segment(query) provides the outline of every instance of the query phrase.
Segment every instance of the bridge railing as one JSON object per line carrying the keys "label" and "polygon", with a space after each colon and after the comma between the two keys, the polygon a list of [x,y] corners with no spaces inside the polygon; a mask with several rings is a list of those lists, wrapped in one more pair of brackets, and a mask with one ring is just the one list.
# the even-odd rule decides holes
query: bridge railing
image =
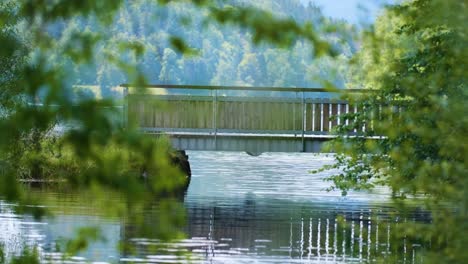
{"label": "bridge railing", "polygon": [[[333,93],[321,88],[248,87],[205,86],[183,85],[152,85],[139,92],[135,92],[129,85],[122,85],[125,90],[124,94],[126,99],[125,115],[129,122],[134,122],[145,132],[157,133],[161,132],[172,133],[199,133],[218,134],[225,133],[248,134],[275,134],[299,136],[320,135],[328,135],[333,128],[340,124],[349,123],[354,121],[343,117],[344,113],[354,113],[361,110],[345,101],[340,100],[337,93]],[[346,90],[350,92],[360,92],[360,90]],[[366,129],[364,125],[361,129]]]}

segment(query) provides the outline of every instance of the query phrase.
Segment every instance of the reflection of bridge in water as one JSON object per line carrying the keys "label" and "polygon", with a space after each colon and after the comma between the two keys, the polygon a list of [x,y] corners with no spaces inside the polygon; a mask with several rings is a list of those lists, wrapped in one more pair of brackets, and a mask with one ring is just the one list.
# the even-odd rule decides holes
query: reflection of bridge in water
{"label": "reflection of bridge in water", "polygon": [[[424,245],[405,239],[398,238],[398,222],[390,216],[392,209],[364,209],[352,210],[348,207],[338,208],[331,210],[327,207],[316,206],[307,206],[290,203],[289,206],[295,209],[288,212],[283,206],[279,213],[267,203],[261,204],[246,200],[244,205],[216,206],[193,204],[188,204],[188,225],[186,231],[188,238],[168,246],[171,250],[188,250],[195,259],[201,258],[203,263],[222,263],[246,260],[253,261],[257,256],[260,263],[320,263],[324,262],[337,263],[361,263],[373,262],[380,258],[393,257],[395,261],[406,263],[421,263],[421,256],[419,252]],[[138,256],[151,255],[151,246],[157,246],[161,244],[159,240],[145,239],[131,239],[136,234],[126,233],[126,238],[131,240],[137,248]],[[419,211],[414,211],[399,221],[410,222],[428,221],[428,212]]]}
{"label": "reflection of bridge in water", "polygon": [[121,85],[125,88],[126,108],[126,121],[135,123],[143,132],[159,134],[163,133],[169,135],[174,147],[181,150],[203,150],[244,151],[254,154],[265,152],[320,152],[322,143],[333,137],[330,133],[335,126],[342,124],[348,124],[353,121],[345,118],[342,114],[358,112],[357,108],[342,100],[337,99],[338,94],[329,92],[324,89],[267,87],[239,87],[176,85],[153,85],[144,88],[151,88],[137,92],[126,85]]}

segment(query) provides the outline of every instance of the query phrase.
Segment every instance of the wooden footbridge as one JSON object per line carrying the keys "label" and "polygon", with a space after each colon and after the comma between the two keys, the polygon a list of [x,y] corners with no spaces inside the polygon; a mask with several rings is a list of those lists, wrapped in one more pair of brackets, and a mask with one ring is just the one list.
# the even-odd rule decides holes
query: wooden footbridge
{"label": "wooden footbridge", "polygon": [[330,132],[335,126],[344,122],[351,122],[340,116],[345,113],[352,113],[357,111],[356,107],[352,107],[348,102],[339,100],[337,94],[330,93],[323,89],[300,88],[262,87],[242,87],[175,85],[151,85],[139,90],[123,84],[124,89],[126,122],[134,122],[144,133],[165,134],[169,136],[174,147],[181,150],[203,150],[244,151],[253,155],[257,155],[263,152],[320,152],[323,143],[333,137]]}

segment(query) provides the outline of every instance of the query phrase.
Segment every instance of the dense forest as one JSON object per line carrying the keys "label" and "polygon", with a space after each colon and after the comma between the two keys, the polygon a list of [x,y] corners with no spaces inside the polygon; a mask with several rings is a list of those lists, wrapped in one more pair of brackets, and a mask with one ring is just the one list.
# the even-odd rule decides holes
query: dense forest
{"label": "dense forest", "polygon": [[[170,84],[223,85],[258,86],[311,87],[323,87],[322,81],[326,80],[337,87],[344,88],[346,81],[345,67],[347,59],[355,52],[354,30],[351,26],[341,23],[346,28],[326,37],[340,54],[335,58],[324,57],[314,60],[312,47],[304,41],[297,41],[291,48],[283,49],[267,44],[252,45],[252,33],[246,29],[222,26],[200,15],[195,15],[199,10],[175,3],[162,6],[146,1],[126,1],[110,27],[104,27],[94,19],[79,17],[65,23],[56,23],[48,28],[52,36],[66,43],[73,37],[75,32],[95,32],[104,33],[105,39],[96,49],[103,57],[110,53],[136,65],[144,72],[149,83]],[[57,62],[67,66],[71,84],[83,87],[94,87],[95,94],[106,97],[118,91],[115,87],[127,81],[121,71],[107,60],[97,58],[92,65],[75,65],[65,58],[54,58]],[[318,31],[323,30],[332,22],[322,16],[320,9],[311,4],[304,6],[299,0],[265,1],[257,1],[235,0],[228,3],[232,5],[245,6],[251,3],[280,17],[292,18],[300,23],[311,22]],[[121,40],[138,42],[145,46],[144,55],[137,59],[131,56],[115,54],[120,49],[115,45]],[[195,52],[190,56],[179,54],[169,41],[171,36],[181,37]],[[333,21],[335,25],[340,21]]]}

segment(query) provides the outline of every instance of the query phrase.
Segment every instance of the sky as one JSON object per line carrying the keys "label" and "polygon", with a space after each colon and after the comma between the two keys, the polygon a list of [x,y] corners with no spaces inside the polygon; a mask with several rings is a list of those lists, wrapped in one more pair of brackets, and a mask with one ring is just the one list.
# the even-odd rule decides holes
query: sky
{"label": "sky", "polygon": [[301,0],[302,3],[306,4],[310,2],[314,3],[318,6],[322,8],[322,11],[326,17],[327,16],[335,18],[344,19],[351,23],[356,24],[360,24],[361,21],[366,23],[373,22],[378,14],[382,10],[382,6],[386,3],[390,3],[396,0]]}

